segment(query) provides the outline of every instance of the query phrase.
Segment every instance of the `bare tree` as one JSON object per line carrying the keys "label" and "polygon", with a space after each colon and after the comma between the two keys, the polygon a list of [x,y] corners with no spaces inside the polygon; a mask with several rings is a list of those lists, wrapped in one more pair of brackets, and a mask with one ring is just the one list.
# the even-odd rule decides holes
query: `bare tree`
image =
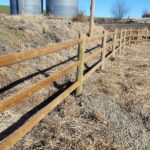
{"label": "bare tree", "polygon": [[114,18],[119,18],[120,19],[124,17],[128,14],[129,10],[129,9],[125,1],[116,1],[111,8],[111,13]]}

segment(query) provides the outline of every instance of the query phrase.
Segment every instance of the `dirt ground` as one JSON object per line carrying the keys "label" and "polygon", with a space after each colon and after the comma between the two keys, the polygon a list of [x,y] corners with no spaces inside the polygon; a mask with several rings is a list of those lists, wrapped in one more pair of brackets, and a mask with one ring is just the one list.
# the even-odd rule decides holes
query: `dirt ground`
{"label": "dirt ground", "polygon": [[[32,149],[41,150],[73,150],[122,150],[126,149],[141,150],[149,150],[150,144],[150,59],[150,46],[143,43],[127,46],[119,55],[118,53],[115,60],[111,59],[107,62],[103,71],[99,69],[84,83],[84,90],[82,96],[76,97],[72,94],[60,105],[41,121],[37,126],[12,148],[12,150],[34,150]],[[75,39],[79,36],[80,29],[87,33],[88,29],[88,25],[85,23],[75,23],[68,20],[59,20],[39,17],[35,18],[27,17],[23,18],[19,17],[0,16],[0,22],[0,54],[2,55],[41,46],[52,43],[66,41],[68,38]],[[35,83],[51,75],[76,60],[75,56],[77,51],[77,47],[74,48],[35,59],[11,66],[0,68],[0,98],[2,100]],[[39,104],[44,100],[49,101],[58,90],[63,91],[69,84],[75,80],[75,71],[48,87],[43,89],[30,98],[7,111],[0,114],[0,134],[1,140],[12,131],[6,129],[18,120],[22,123],[20,119],[27,119],[37,111],[30,111]],[[95,31],[95,35],[100,34],[104,28],[100,26],[96,26]],[[102,41],[97,41],[92,44],[87,45],[88,50],[94,46],[96,46]],[[91,62],[86,64],[86,68],[90,67],[93,62]],[[18,123],[15,128],[18,127],[20,123]],[[25,117],[21,118],[22,114]],[[56,66],[55,64],[60,64]]]}

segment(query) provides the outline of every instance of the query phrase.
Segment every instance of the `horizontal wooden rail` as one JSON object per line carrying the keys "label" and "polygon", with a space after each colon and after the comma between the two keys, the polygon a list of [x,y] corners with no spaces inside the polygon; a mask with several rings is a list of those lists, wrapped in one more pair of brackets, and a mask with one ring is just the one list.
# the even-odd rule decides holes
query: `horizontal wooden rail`
{"label": "horizontal wooden rail", "polygon": [[112,42],[106,44],[106,48],[111,48],[112,47],[114,43]]}
{"label": "horizontal wooden rail", "polygon": [[121,32],[122,31],[117,31],[117,34],[120,34]]}
{"label": "horizontal wooden rail", "polygon": [[36,92],[47,86],[60,78],[70,72],[74,69],[78,67],[80,64],[79,60],[78,62],[75,63],[66,68],[61,71],[56,73],[52,76],[45,79],[26,89],[9,98],[8,98],[5,100],[0,101],[0,112],[2,112],[8,109],[13,106],[22,101],[26,98],[30,97],[32,95]]}
{"label": "horizontal wooden rail", "polygon": [[[0,67],[2,67],[18,63],[31,59],[42,56],[48,54],[52,53],[68,48],[72,47],[81,43],[82,43],[82,40],[78,39],[79,40],[75,40],[67,42],[56,44],[45,46],[47,47],[40,48],[24,51],[25,52],[20,52],[12,54],[4,55],[0,56]],[[86,42],[89,42],[94,40],[101,39],[105,36],[103,35],[99,35],[101,36],[97,36],[86,38]]]}
{"label": "horizontal wooden rail", "polygon": [[101,39],[105,36],[103,35],[98,35],[100,36],[95,36],[86,38],[85,42],[88,42],[96,40]]}
{"label": "horizontal wooden rail", "polygon": [[130,36],[135,37],[142,37],[146,35],[141,35],[133,34]]}
{"label": "horizontal wooden rail", "polygon": [[[87,80],[91,75],[92,74],[104,63],[101,61],[96,65],[89,71],[84,75],[84,80]],[[112,51],[109,55],[105,56],[106,61],[107,60],[111,57],[112,57],[112,53],[113,55]],[[116,50],[117,51],[119,48],[116,49]]]}
{"label": "horizontal wooden rail", "polygon": [[[77,40],[75,40],[67,42],[51,45],[41,48],[34,49],[22,52],[20,52],[13,54],[4,55],[0,56],[0,67],[4,67],[5,66],[10,65],[21,62],[27,60],[35,58],[41,56],[55,52],[71,47],[72,47],[81,43],[83,41],[79,39]],[[86,38],[86,42],[92,41],[94,40],[101,39],[105,36],[103,35],[99,35],[101,36],[97,36]],[[108,36],[110,36],[114,35],[115,32],[111,32],[113,33],[109,33]],[[139,36],[135,34],[136,35],[131,35],[134,36]],[[131,30],[134,31],[139,31],[137,30]],[[143,30],[142,32],[144,32]],[[145,32],[147,32],[146,30]]]}
{"label": "horizontal wooden rail", "polygon": [[126,37],[126,38],[130,38],[131,35],[129,33]]}
{"label": "horizontal wooden rail", "polygon": [[85,74],[83,79],[84,81],[88,79],[91,75],[92,74],[104,63],[101,61],[89,71]]}
{"label": "horizontal wooden rail", "polygon": [[146,30],[139,30],[139,32],[143,32],[146,33],[148,31]]}
{"label": "horizontal wooden rail", "polygon": [[[112,47],[113,45],[112,41],[110,44],[109,42],[106,46],[106,47],[98,49],[97,51],[90,55],[85,58],[84,62],[86,62],[97,56],[99,56],[97,55],[101,53],[108,48]],[[120,40],[117,40],[116,43],[120,42]]]}
{"label": "horizontal wooden rail", "polygon": [[[144,40],[142,39],[138,39],[138,42],[144,42],[145,41],[146,42],[144,38]],[[137,42],[137,40],[130,40],[133,42]]]}
{"label": "horizontal wooden rail", "polygon": [[114,32],[110,33],[109,32],[107,36],[112,36],[116,33]]}
{"label": "horizontal wooden rail", "polygon": [[76,45],[81,43],[83,41],[81,40],[73,40],[75,41],[71,41],[58,44],[50,45],[43,48],[39,48],[35,49],[22,52],[20,52],[13,54],[4,55],[0,56],[0,67],[1,67],[14,64],[17,63],[27,60],[31,59],[44,55],[59,51],[67,48],[72,47]]}
{"label": "horizontal wooden rail", "polygon": [[[113,54],[111,51],[110,55],[109,53],[105,59],[107,60],[111,58]],[[117,51],[119,50],[119,46],[117,49],[114,50]]]}
{"label": "horizontal wooden rail", "polygon": [[92,54],[88,56],[84,59],[84,62],[86,62],[97,56],[99,56],[97,55],[101,53],[106,49],[103,48],[98,49],[96,52],[95,52]]}
{"label": "horizontal wooden rail", "polygon": [[138,32],[138,30],[132,29],[133,32]]}
{"label": "horizontal wooden rail", "polygon": [[[106,60],[110,59],[111,57],[115,58],[115,53],[118,52],[127,45],[131,42],[138,42],[143,41],[147,43],[150,41],[149,37],[149,33],[147,29],[146,33],[142,30],[136,30],[132,29],[128,30],[127,29],[119,31],[115,30],[115,32],[108,33],[104,31],[104,34],[98,36],[90,37],[85,38],[85,35],[81,38],[77,40],[47,46],[47,47],[30,50],[23,52],[19,52],[19,53],[0,56],[0,67],[1,67],[17,63],[34,58],[44,55],[59,51],[79,44],[79,52],[78,61],[70,65],[64,69],[47,78],[20,92],[15,95],[8,98],[4,100],[0,101],[0,113],[12,107],[18,103],[24,100],[43,88],[64,76],[78,67],[77,76],[81,77],[79,81],[77,78],[77,81],[65,91],[56,98],[50,103],[40,110],[23,124],[23,125],[2,141],[0,144],[0,150],[7,150],[10,148],[27,133],[52,110],[66,98],[72,92],[80,88],[85,80],[89,78],[98,68],[104,69],[104,65]],[[85,53],[85,43],[96,40],[102,39],[102,48],[99,48],[94,52],[86,57],[84,57]],[[83,76],[84,67],[84,63],[100,55],[101,53],[101,57],[96,65]],[[108,38],[111,39],[109,42],[107,42]],[[145,39],[139,39],[138,37],[141,37]],[[82,89],[81,91],[78,93],[82,93]],[[141,32],[144,33],[145,34],[141,34]]]}
{"label": "horizontal wooden rail", "polygon": [[27,121],[18,129],[5,139],[0,144],[0,150],[6,150],[10,149],[13,145],[25,135],[38,123],[50,112],[59,104],[68,96],[69,96],[69,94],[73,92],[80,84],[79,82],[75,82],[73,85],[68,88],[68,89],[55,99],[49,104],[39,111],[32,117]]}
{"label": "horizontal wooden rail", "polygon": [[[101,61],[96,65],[88,72],[84,75],[84,80],[87,80],[91,75],[92,74],[104,63]],[[111,53],[106,57],[104,58],[108,60],[112,55],[112,53]],[[119,48],[115,49],[118,50],[118,49]]]}

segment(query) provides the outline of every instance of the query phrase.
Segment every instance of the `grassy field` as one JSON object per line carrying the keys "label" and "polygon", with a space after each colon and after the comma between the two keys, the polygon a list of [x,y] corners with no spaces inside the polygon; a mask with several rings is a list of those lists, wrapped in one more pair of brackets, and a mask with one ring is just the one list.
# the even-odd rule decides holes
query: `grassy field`
{"label": "grassy field", "polygon": [[6,6],[0,5],[0,13],[10,14],[8,13],[10,13],[9,6]]}

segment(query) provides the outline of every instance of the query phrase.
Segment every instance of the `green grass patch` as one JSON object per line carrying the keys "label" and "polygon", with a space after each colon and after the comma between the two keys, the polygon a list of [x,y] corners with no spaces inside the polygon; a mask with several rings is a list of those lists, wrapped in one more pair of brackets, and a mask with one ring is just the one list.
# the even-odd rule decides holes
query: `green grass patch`
{"label": "green grass patch", "polygon": [[9,6],[6,6],[0,5],[0,13],[10,14],[10,10]]}

